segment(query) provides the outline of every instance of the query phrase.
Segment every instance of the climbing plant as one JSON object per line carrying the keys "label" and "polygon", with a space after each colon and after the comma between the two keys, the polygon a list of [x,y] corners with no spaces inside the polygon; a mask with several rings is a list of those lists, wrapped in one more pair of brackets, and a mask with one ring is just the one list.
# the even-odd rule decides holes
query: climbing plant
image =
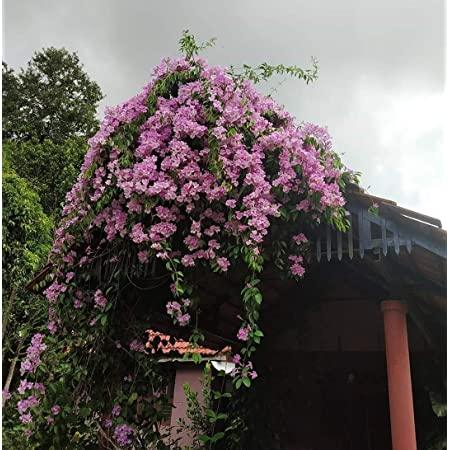
{"label": "climbing plant", "polygon": [[[295,66],[261,64],[255,68],[244,66],[242,70],[209,66],[197,53],[214,43],[198,44],[190,33],[184,32],[179,45],[184,57],[163,60],[142,92],[123,104],[108,110],[99,131],[91,140],[79,177],[67,197],[50,256],[52,267],[51,282],[44,292],[49,304],[48,324],[36,330],[21,366],[22,382],[13,398],[18,409],[16,430],[27,436],[29,448],[98,448],[98,442],[106,448],[148,448],[151,442],[159,448],[174,448],[166,432],[159,426],[170,408],[165,394],[167,375],[147,353],[141,338],[145,326],[151,325],[150,309],[164,308],[176,327],[189,328],[191,345],[198,345],[204,337],[198,321],[202,300],[192,273],[199,267],[224,275],[237,263],[246,266],[246,278],[241,290],[244,313],[236,320],[236,338],[241,343],[234,356],[233,385],[236,396],[258,376],[251,358],[264,335],[258,324],[264,295],[260,288],[261,274],[266,262],[272,260],[280,270],[299,281],[304,275],[308,241],[307,230],[324,221],[343,231],[348,227],[343,192],[347,183],[357,180],[357,175],[345,168],[332,146],[327,129],[308,123],[296,124],[292,116],[271,98],[259,94],[254,84],[276,74],[287,74],[311,83],[317,76],[317,63],[305,70]],[[196,439],[212,449],[227,433],[213,428],[210,435],[204,433]],[[153,283],[151,299],[130,295],[130,289]]]}

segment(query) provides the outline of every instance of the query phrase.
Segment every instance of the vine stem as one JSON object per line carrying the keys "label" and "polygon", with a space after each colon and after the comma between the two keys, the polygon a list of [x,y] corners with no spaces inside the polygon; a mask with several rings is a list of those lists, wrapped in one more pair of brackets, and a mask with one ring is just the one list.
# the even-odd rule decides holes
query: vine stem
{"label": "vine stem", "polygon": [[105,432],[99,424],[98,429],[99,431],[102,436],[112,445],[114,449],[120,450],[120,447],[116,446],[114,443]]}
{"label": "vine stem", "polygon": [[[224,387],[225,383],[225,374],[223,377],[221,389],[221,394],[223,394]],[[219,399],[216,410],[216,416],[217,416],[220,406],[221,398],[219,398]],[[212,432],[212,436],[214,436],[214,434],[216,422],[214,422]],[[209,450],[211,450],[212,441],[210,441],[209,448]]]}

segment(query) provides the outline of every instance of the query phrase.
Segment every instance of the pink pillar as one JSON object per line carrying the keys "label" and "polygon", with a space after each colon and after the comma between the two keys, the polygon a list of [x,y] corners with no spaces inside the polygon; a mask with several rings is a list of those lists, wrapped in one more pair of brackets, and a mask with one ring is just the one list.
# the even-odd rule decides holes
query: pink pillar
{"label": "pink pillar", "polygon": [[392,450],[417,450],[416,440],[411,379],[406,316],[407,309],[403,302],[395,300],[390,300],[381,302],[381,308],[384,318],[384,324],[388,382],[390,415],[392,442]]}
{"label": "pink pillar", "polygon": [[203,402],[202,389],[203,367],[179,367],[176,372],[173,401],[173,406],[170,425],[171,427],[171,435],[172,439],[180,439],[178,445],[185,447],[189,447],[192,443],[190,437],[184,433],[177,433],[178,419],[186,419],[187,405],[186,397],[182,386],[187,383],[193,391],[197,392],[199,401],[201,404]]}

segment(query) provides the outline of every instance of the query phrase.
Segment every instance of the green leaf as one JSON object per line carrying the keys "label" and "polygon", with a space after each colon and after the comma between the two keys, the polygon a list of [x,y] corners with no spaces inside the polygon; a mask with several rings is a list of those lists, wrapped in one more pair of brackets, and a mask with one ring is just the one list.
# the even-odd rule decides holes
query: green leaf
{"label": "green leaf", "polygon": [[199,435],[198,438],[201,442],[206,443],[210,441],[210,437],[206,435],[202,434],[203,435]]}
{"label": "green leaf", "polygon": [[225,436],[225,434],[224,432],[220,432],[215,434],[214,435],[211,439],[211,442],[214,443],[215,443],[221,439]]}
{"label": "green leaf", "polygon": [[138,397],[138,394],[135,392],[134,391],[128,399],[128,404],[130,405],[135,402]]}

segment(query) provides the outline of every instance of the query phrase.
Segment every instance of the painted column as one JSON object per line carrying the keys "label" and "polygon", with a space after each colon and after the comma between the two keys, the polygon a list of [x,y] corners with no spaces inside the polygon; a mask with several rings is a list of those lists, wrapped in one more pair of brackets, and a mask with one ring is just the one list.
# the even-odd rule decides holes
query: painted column
{"label": "painted column", "polygon": [[416,440],[414,416],[408,340],[406,318],[407,307],[403,302],[395,300],[390,300],[381,302],[381,308],[384,318],[384,324],[388,382],[392,446],[392,450],[417,450]]}
{"label": "painted column", "polygon": [[171,438],[174,440],[179,439],[178,444],[182,447],[190,447],[192,444],[192,439],[184,432],[177,433],[178,420],[183,419],[187,421],[187,402],[183,387],[185,383],[189,384],[191,389],[197,393],[200,404],[203,402],[202,389],[203,367],[199,366],[193,367],[185,367],[181,366],[176,372],[173,401],[173,407],[171,417]]}

